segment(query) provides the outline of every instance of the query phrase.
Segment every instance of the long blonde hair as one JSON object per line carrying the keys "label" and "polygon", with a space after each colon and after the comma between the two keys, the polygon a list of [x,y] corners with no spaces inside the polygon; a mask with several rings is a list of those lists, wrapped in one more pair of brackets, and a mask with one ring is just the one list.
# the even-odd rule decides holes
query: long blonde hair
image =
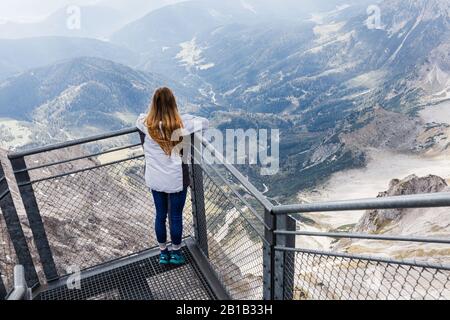
{"label": "long blonde hair", "polygon": [[149,134],[154,141],[158,143],[167,156],[171,156],[173,149],[182,141],[182,137],[177,141],[172,141],[172,136],[175,131],[184,128],[183,123],[179,113],[175,97],[172,91],[168,87],[163,87],[156,90],[153,97],[149,112],[145,121]]}

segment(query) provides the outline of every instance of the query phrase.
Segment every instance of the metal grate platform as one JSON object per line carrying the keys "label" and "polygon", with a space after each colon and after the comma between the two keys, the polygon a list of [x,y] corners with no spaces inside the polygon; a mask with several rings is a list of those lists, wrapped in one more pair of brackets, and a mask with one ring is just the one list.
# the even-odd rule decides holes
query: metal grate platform
{"label": "metal grate platform", "polygon": [[183,250],[187,263],[180,267],[158,265],[159,258],[156,250],[151,256],[127,264],[122,262],[120,267],[111,267],[107,270],[90,275],[82,273],[81,284],[81,289],[68,289],[65,281],[60,281],[55,285],[51,286],[45,291],[39,293],[35,298],[39,300],[209,300],[217,298],[200,269],[190,250],[186,246]]}

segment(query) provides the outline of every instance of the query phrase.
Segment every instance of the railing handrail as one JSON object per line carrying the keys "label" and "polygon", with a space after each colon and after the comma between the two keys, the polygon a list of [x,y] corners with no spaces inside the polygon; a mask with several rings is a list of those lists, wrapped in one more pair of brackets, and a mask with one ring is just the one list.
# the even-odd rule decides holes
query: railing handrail
{"label": "railing handrail", "polygon": [[[216,158],[242,185],[248,191],[269,211],[276,215],[312,212],[367,210],[374,209],[426,208],[450,206],[450,192],[445,192],[429,194],[424,194],[387,197],[336,201],[307,203],[308,204],[279,205],[275,206],[231,164],[227,162],[221,154],[200,134],[196,132],[195,136],[207,149],[213,153]],[[31,149],[26,151],[9,153],[7,157],[11,160],[23,157],[93,142],[139,132],[136,126],[119,130],[69,141]]]}
{"label": "railing handrail", "polygon": [[[33,155],[62,149],[73,146],[80,145],[112,138],[139,132],[139,131],[136,127],[132,127],[116,131],[90,136],[61,143],[53,144],[47,146],[39,147],[24,151],[18,152],[13,152],[8,154],[8,158],[11,160]],[[195,137],[209,150],[214,153],[215,156],[225,167],[242,185],[246,189],[263,205],[265,209],[269,211],[273,209],[273,204],[252,184],[231,164],[230,164],[224,159],[222,154],[217,153],[215,149],[203,136],[196,132]],[[52,164],[47,164],[36,168],[51,166]],[[61,164],[72,160],[66,160],[64,161],[60,161]],[[27,171],[33,170],[35,168],[29,168]]]}
{"label": "railing handrail", "polygon": [[91,158],[116,152],[123,150],[130,149],[140,146],[142,144],[138,143],[140,144],[130,144],[123,147],[115,148],[108,150],[94,153],[90,154],[63,160],[39,165],[30,167],[28,167],[25,169],[14,171],[14,173],[18,173],[28,171],[28,172],[55,166],[67,163]]}
{"label": "railing handrail", "polygon": [[[329,237],[377,240],[400,241],[449,244],[450,240],[445,239],[410,237],[402,237],[386,235],[367,235],[352,233],[292,231],[292,226],[295,231],[295,223],[288,223],[289,214],[312,212],[345,211],[380,209],[424,208],[443,207],[450,207],[450,192],[385,197],[350,200],[274,206],[237,168],[227,161],[222,153],[218,152],[210,142],[200,132],[193,135],[196,141],[200,141],[202,147],[206,148],[238,183],[263,206],[267,213],[262,219],[258,219],[264,226],[264,237],[259,230],[252,228],[261,238],[264,247],[263,268],[265,276],[264,297],[280,297],[279,283],[275,279],[275,275],[284,277],[286,270],[284,264],[280,264],[280,254],[292,252],[299,252],[349,258],[410,265],[417,266],[414,262],[404,262],[387,259],[374,259],[362,256],[297,248],[295,244],[295,236]],[[137,128],[128,128],[122,130],[32,149],[27,151],[7,154],[12,162],[23,162],[23,157],[89,143],[140,132]],[[18,182],[19,188],[37,182],[86,171],[96,168],[143,157],[144,155],[98,165],[32,181],[29,177]],[[16,178],[22,174],[28,175],[28,171],[37,169],[52,165],[52,163],[29,168],[25,165],[19,166],[15,170]],[[50,280],[53,275],[54,262],[50,261],[47,265],[46,277]],[[40,255],[46,257],[46,253],[50,251],[48,244],[44,243],[37,250],[41,249]],[[23,297],[25,287],[18,283],[15,295]],[[85,158],[90,156],[83,156],[57,162],[53,164],[60,164]],[[110,150],[95,153],[91,156],[114,152]],[[219,177],[226,183],[226,178],[216,171]],[[202,201],[203,194],[199,194],[198,203]],[[117,150],[135,146],[137,144],[115,149]],[[197,188],[203,192],[203,184]],[[241,199],[245,205],[249,205],[245,199]],[[208,239],[207,235],[196,239]],[[255,210],[250,210],[252,214],[257,214]],[[45,238],[45,229],[41,228]],[[446,270],[450,270],[450,266],[445,266]],[[198,151],[194,144],[193,151]],[[252,223],[243,216],[247,223]],[[201,168],[198,172],[207,171]],[[239,198],[239,194],[234,194]],[[242,216],[242,211],[238,210]],[[35,212],[39,216],[39,211]],[[37,204],[33,207],[38,208]]]}
{"label": "railing handrail", "polygon": [[450,192],[441,192],[437,193],[421,194],[395,196],[374,198],[336,201],[320,202],[289,205],[278,205],[273,208],[273,213],[276,215],[283,215],[299,213],[325,212],[334,211],[350,211],[363,210],[386,209],[428,208],[441,207],[450,207]]}
{"label": "railing handrail", "polygon": [[130,157],[127,158],[96,165],[81,169],[71,171],[55,175],[53,175],[38,179],[34,180],[31,180],[27,182],[20,183],[16,184],[20,187],[37,183],[50,180],[64,177],[72,175],[97,169],[109,166],[127,161],[129,161],[139,159],[144,157],[144,155],[140,155],[136,156]]}
{"label": "railing handrail", "polygon": [[65,148],[89,143],[108,139],[133,133],[137,133],[139,130],[135,127],[127,128],[107,133],[96,135],[90,136],[85,138],[77,139],[69,141],[31,149],[25,151],[8,153],[8,158],[11,160],[42,153],[61,149]]}

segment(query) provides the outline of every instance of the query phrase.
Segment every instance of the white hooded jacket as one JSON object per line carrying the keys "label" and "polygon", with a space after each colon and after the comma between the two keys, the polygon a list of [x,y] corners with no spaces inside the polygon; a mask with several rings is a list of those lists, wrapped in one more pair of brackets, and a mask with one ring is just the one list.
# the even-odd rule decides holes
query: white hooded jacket
{"label": "white hooded jacket", "polygon": [[[188,175],[186,171],[186,166],[183,166],[182,159],[180,155],[174,153],[170,156],[166,155],[160,146],[150,136],[147,128],[145,124],[146,114],[142,114],[137,118],[136,126],[141,133],[145,136],[143,147],[144,148],[146,168],[145,173],[145,178],[146,184],[151,190],[168,193],[177,193],[182,191],[189,184]],[[195,132],[207,129],[209,124],[207,119],[190,115],[181,115],[184,127],[183,130],[183,135],[189,135]]]}

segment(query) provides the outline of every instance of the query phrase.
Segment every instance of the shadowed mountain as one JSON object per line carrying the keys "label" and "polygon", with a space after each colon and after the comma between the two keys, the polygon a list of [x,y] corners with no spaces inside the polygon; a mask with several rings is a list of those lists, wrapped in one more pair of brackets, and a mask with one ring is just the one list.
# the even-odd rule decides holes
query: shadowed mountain
{"label": "shadowed mountain", "polygon": [[[182,85],[165,77],[149,73],[137,71],[123,65],[102,59],[89,57],[82,57],[69,60],[45,67],[30,70],[0,83],[0,115],[3,124],[11,124],[4,127],[0,124],[0,132],[3,128],[3,137],[10,137],[9,142],[2,141],[8,146],[15,145],[14,141],[20,137],[26,142],[31,134],[42,131],[51,141],[93,133],[121,128],[133,125],[138,114],[146,111],[152,94],[157,87],[165,85],[170,86],[176,93],[182,109],[192,107],[203,102]],[[44,139],[38,142],[43,143],[49,142]]]}

